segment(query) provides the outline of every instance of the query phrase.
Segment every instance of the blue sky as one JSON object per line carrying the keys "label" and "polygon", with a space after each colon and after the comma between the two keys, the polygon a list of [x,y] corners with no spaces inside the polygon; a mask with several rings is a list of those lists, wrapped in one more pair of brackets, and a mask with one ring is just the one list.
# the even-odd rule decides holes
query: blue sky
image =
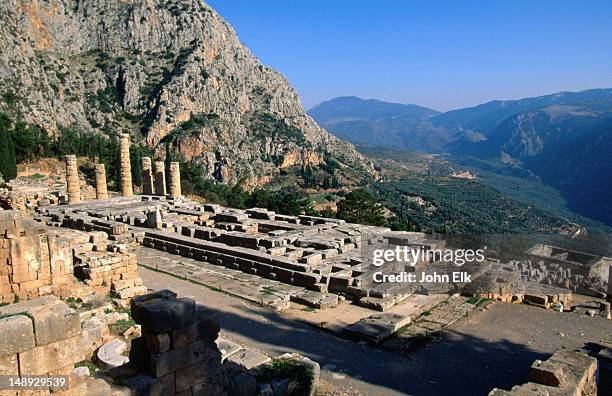
{"label": "blue sky", "polygon": [[441,110],[446,110],[474,105],[494,99],[515,99],[552,93],[565,90],[571,91],[600,87],[612,87],[612,1],[526,0],[439,1],[393,0],[207,0],[209,4],[233,25],[241,39],[263,63],[282,72],[297,90],[306,109],[331,97],[352,95],[403,103],[413,103]]}

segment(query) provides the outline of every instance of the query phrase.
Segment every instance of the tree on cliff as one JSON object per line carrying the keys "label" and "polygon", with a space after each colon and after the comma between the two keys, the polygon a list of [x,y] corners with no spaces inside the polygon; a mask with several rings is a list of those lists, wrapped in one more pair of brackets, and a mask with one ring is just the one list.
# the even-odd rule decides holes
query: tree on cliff
{"label": "tree on cliff", "polygon": [[367,190],[362,188],[353,191],[346,195],[344,199],[337,203],[338,210],[336,216],[349,222],[363,224],[378,226],[385,226],[387,222],[384,216],[383,207],[377,203],[373,194]]}
{"label": "tree on cliff", "polygon": [[16,160],[14,144],[10,135],[11,121],[5,114],[0,114],[0,172],[5,180],[9,180],[14,179],[17,175]]}

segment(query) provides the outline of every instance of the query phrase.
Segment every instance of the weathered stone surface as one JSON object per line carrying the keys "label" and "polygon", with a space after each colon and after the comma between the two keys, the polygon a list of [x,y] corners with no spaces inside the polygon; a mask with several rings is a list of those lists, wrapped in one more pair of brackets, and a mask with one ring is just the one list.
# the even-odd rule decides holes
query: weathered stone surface
{"label": "weathered stone surface", "polygon": [[19,375],[18,357],[17,353],[10,355],[0,356],[0,375]]}
{"label": "weathered stone surface", "polygon": [[545,361],[536,360],[532,365],[529,371],[529,383],[515,386],[509,391],[493,389],[488,396],[520,396],[534,395],[551,396],[572,395],[593,396],[598,394],[595,375],[597,368],[597,360],[581,352],[560,350]]}
{"label": "weathered stone surface", "polygon": [[0,333],[2,336],[2,342],[0,342],[0,357],[2,357],[31,349],[35,347],[35,342],[34,331],[32,321],[30,318],[24,315],[17,314],[17,315],[0,319]]}
{"label": "weathered stone surface", "polygon": [[103,368],[111,368],[118,367],[128,362],[130,358],[121,355],[126,351],[127,347],[126,343],[119,339],[115,339],[111,341],[106,343],[100,347],[96,355],[98,361]]}
{"label": "weathered stone surface", "polygon": [[166,184],[165,169],[165,165],[163,161],[154,161],[154,183],[155,191],[154,191],[156,195],[165,196],[166,194]]}
{"label": "weathered stone surface", "polygon": [[544,362],[536,361],[532,365],[529,372],[529,380],[535,382],[555,387],[563,387],[571,385],[579,386],[583,386],[589,377],[593,376],[597,367],[597,363],[596,359],[579,352],[565,351],[559,351]]}
{"label": "weathered stone surface", "polygon": [[251,349],[237,352],[228,357],[227,361],[234,363],[243,368],[249,370],[260,365],[271,361],[270,357],[256,350]]}
{"label": "weathered stone surface", "polygon": [[19,370],[21,375],[42,375],[68,366],[85,359],[84,351],[81,347],[81,343],[82,339],[80,335],[59,340],[49,344],[39,346],[19,354]]}
{"label": "weathered stone surface", "polygon": [[148,195],[154,195],[154,181],[153,176],[152,161],[150,157],[142,157],[141,162],[142,175],[143,183],[143,194]]}
{"label": "weathered stone surface", "polygon": [[169,169],[169,196],[175,199],[180,198],[182,194],[181,189],[180,166],[178,162],[171,162]]}
{"label": "weathered stone surface", "polygon": [[241,350],[243,348],[236,343],[230,340],[220,337],[215,341],[218,348],[222,355],[222,360],[224,360],[228,357]]}
{"label": "weathered stone surface", "polygon": [[196,306],[194,300],[186,298],[175,299],[163,298],[151,298],[153,299],[137,300],[132,300],[132,315],[134,320],[143,327],[143,331],[153,334],[173,332],[171,331],[193,324],[196,319]]}
{"label": "weathered stone surface", "polygon": [[314,291],[307,291],[290,296],[291,301],[319,309],[323,309],[330,308],[337,305],[338,301],[338,296],[335,294],[330,294],[322,293]]}
{"label": "weathered stone surface", "polygon": [[120,165],[120,171],[121,187],[122,195],[129,197],[133,195],[132,176],[131,172],[130,153],[130,146],[129,135],[124,134],[119,137],[120,147],[119,157]]}
{"label": "weathered stone surface", "polygon": [[144,333],[143,336],[145,340],[147,346],[151,351],[159,353],[167,352],[170,348],[171,344],[171,339],[168,333],[154,334],[148,334]]}
{"label": "weathered stone surface", "polygon": [[220,330],[220,325],[218,321],[208,317],[207,312],[198,312],[197,318],[197,322],[187,326],[181,327],[173,331],[172,332],[172,344],[174,348],[182,348],[193,342],[203,339],[216,340]]}
{"label": "weathered stone surface", "polygon": [[106,177],[106,172],[104,164],[96,164],[95,169],[96,192],[96,196],[98,200],[108,199],[108,195]]}
{"label": "weathered stone surface", "polygon": [[79,203],[81,199],[80,192],[80,186],[77,163],[76,155],[66,155],[65,159],[66,161],[66,179],[67,185],[68,201],[71,203]]}
{"label": "weathered stone surface", "polygon": [[74,310],[70,308],[63,302],[54,296],[46,296],[36,299],[22,302],[10,305],[0,308],[0,315],[14,314],[22,312],[27,312],[32,318],[34,322],[36,345],[45,345],[53,342],[80,334],[81,328],[78,316]]}
{"label": "weathered stone surface", "polygon": [[411,320],[410,316],[387,313],[381,313],[362,319],[355,323],[345,328],[347,332],[375,342],[379,342],[386,338],[401,328],[409,324]]}
{"label": "weathered stone surface", "polygon": [[175,350],[170,350],[165,353],[156,353],[149,351],[142,339],[134,339],[132,342],[132,347],[130,351],[130,360],[140,365],[145,372],[153,377],[158,378],[199,361],[211,359],[221,361],[221,356],[218,350],[211,348],[209,340],[204,340],[189,344],[186,348]]}
{"label": "weathered stone surface", "polygon": [[160,384],[158,380],[152,377],[148,376],[144,374],[139,374],[132,377],[126,378],[121,382],[130,389],[134,394],[139,395],[160,395]]}

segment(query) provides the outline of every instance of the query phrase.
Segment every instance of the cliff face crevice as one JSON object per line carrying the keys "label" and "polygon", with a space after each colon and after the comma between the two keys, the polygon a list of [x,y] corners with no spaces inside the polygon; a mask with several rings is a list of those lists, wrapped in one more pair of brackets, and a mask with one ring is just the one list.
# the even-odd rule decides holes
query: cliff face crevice
{"label": "cliff face crevice", "polygon": [[363,175],[371,173],[371,164],[348,143],[340,141],[319,126],[304,112],[296,92],[281,74],[263,65],[238,39],[232,27],[207,5],[197,0],[5,0],[0,5],[0,110],[20,115],[25,121],[39,125],[53,135],[68,126],[105,133],[128,132],[160,150],[168,144],[206,169],[207,177],[213,177],[215,172],[225,175],[224,181],[235,182],[242,179],[263,180],[277,171],[287,155],[298,162],[317,154],[328,153]]}

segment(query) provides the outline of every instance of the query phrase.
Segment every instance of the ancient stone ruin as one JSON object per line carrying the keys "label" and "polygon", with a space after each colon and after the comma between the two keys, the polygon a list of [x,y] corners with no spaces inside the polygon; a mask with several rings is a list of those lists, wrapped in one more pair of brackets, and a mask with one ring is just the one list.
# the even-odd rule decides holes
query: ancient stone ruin
{"label": "ancient stone ruin", "polygon": [[596,373],[597,369],[597,359],[576,351],[558,351],[545,361],[536,360],[532,365],[529,371],[529,382],[522,385],[515,386],[509,391],[495,389],[490,392],[488,396],[551,395],[569,395],[592,396],[597,395]]}
{"label": "ancient stone ruin", "polygon": [[[601,297],[610,286],[609,258],[566,251],[547,245],[536,245],[526,253],[530,260],[505,262],[488,257],[479,263],[469,263],[460,268],[472,277],[470,282],[425,282],[417,284],[373,281],[373,274],[380,269],[367,259],[373,246],[389,248],[408,247],[432,251],[446,248],[446,240],[415,232],[393,232],[387,228],[348,223],[343,220],[304,215],[290,216],[260,208],[238,209],[197,202],[182,196],[180,164],[142,158],[143,194],[133,194],[128,136],[120,137],[120,194],[107,191],[105,165],[95,165],[95,199],[87,193],[74,156],[66,156],[65,190],[29,188],[22,198],[3,202],[19,202],[19,210],[0,210],[0,303],[11,304],[0,308],[0,328],[20,340],[12,345],[0,342],[0,373],[68,374],[71,389],[89,393],[135,392],[139,394],[272,395],[291,381],[262,380],[256,373],[276,361],[263,353],[219,337],[219,325],[205,308],[168,290],[149,294],[138,273],[138,265],[225,292],[279,312],[296,305],[323,312],[344,302],[358,313],[347,323],[315,323],[342,337],[364,341],[392,351],[409,352],[418,341],[437,333],[476,310],[480,303],[492,300],[527,304],[564,313],[576,309],[574,293],[582,292]],[[493,390],[491,394],[514,394],[541,387],[552,394],[568,391],[590,392],[593,386],[591,362],[580,355],[560,353],[532,368],[531,382],[510,391]],[[407,272],[423,275],[448,274],[456,268],[445,262],[421,257],[411,264],[392,262],[385,270],[392,275]],[[73,365],[92,358],[95,349],[96,360],[109,370],[110,377],[101,380],[74,378]],[[129,329],[109,336],[109,325],[131,318],[135,321]],[[303,357],[287,355],[283,359],[298,361],[316,373],[319,366]],[[559,374],[557,366],[571,367],[581,378]],[[601,303],[600,315],[610,318],[610,303]],[[37,366],[25,359],[42,355]],[[548,379],[558,374],[556,386]]]}
{"label": "ancient stone ruin", "polygon": [[0,211],[0,270],[3,275],[0,279],[0,302],[7,303],[52,294],[65,298],[70,296],[79,297],[93,293],[107,294],[112,291],[121,299],[128,301],[134,295],[141,294],[147,289],[142,286],[142,281],[138,276],[135,256],[121,247],[108,243],[107,234],[92,229],[87,232],[49,228],[28,218],[18,211]]}
{"label": "ancient stone ruin", "polygon": [[219,323],[213,319],[204,307],[196,305],[193,299],[177,298],[176,293],[166,290],[155,293],[132,299],[132,315],[135,321],[142,326],[142,337],[133,339],[130,351],[130,365],[118,368],[112,372],[124,384],[139,394],[158,394],[169,395],[196,394],[221,395],[229,389],[229,377],[222,364],[222,356],[215,344],[220,328]]}

